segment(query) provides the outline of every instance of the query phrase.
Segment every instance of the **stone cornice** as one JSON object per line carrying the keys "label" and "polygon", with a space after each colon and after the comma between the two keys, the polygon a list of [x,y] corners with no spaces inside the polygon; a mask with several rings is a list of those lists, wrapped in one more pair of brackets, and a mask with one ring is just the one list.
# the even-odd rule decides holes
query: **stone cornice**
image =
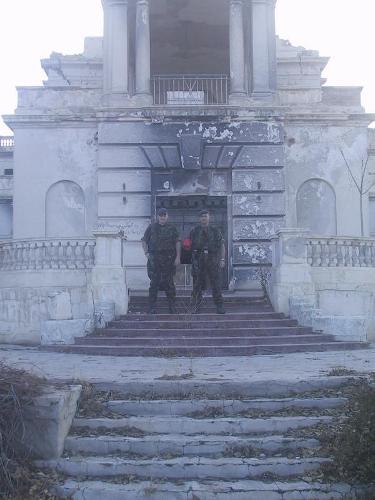
{"label": "stone cornice", "polygon": [[319,123],[330,124],[367,126],[375,121],[375,114],[345,111],[332,112],[304,110],[295,111],[290,107],[274,106],[245,108],[241,107],[221,106],[217,108],[205,107],[188,108],[176,107],[159,109],[154,107],[144,108],[125,108],[120,110],[106,109],[98,109],[86,114],[47,114],[24,115],[20,114],[3,116],[5,123],[12,128],[19,128],[42,127],[48,128],[61,127],[71,127],[90,128],[103,121],[120,122],[138,122],[161,123],[173,120],[187,120],[191,121],[208,120],[216,120],[220,122],[243,121],[278,121],[288,123],[299,123],[303,124],[310,123]]}

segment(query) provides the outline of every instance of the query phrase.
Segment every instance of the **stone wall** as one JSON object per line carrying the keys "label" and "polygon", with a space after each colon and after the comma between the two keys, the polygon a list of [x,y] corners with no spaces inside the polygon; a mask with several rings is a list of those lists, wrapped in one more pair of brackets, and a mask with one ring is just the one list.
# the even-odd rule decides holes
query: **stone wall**
{"label": "stone wall", "polygon": [[[96,157],[97,153],[96,136],[96,124],[85,124],[81,122],[80,125],[58,126],[50,128],[41,126],[35,127],[20,128],[16,130],[17,149],[15,155],[14,196],[14,238],[18,239],[35,238],[42,238],[46,236],[46,223],[48,216],[58,217],[62,215],[59,210],[53,214],[46,214],[46,210],[56,210],[57,206],[53,204],[49,206],[45,202],[50,189],[59,182],[74,183],[83,193],[85,208],[85,230],[81,237],[91,235],[96,222],[96,194],[97,190],[96,169]],[[59,237],[67,237],[78,236],[75,230],[72,234],[59,234]],[[74,200],[66,200],[66,204],[74,208]]]}
{"label": "stone wall", "polygon": [[[289,121],[286,125],[286,139],[285,150],[287,167],[285,173],[287,190],[286,195],[287,204],[286,217],[286,227],[304,227],[319,235],[323,234],[361,236],[360,221],[360,204],[358,192],[351,178],[340,150],[342,150],[350,165],[356,179],[360,179],[361,162],[367,158],[368,141],[367,136],[367,125],[353,124],[340,125],[332,123],[299,123],[294,124]],[[364,220],[365,236],[369,235],[368,212],[368,205],[364,203]],[[310,187],[306,189],[306,183],[310,183]],[[305,191],[311,191],[308,196]]]}
{"label": "stone wall", "polygon": [[[92,319],[93,313],[93,299],[90,291],[91,271],[87,270],[45,270],[41,272],[24,270],[16,271],[0,271],[0,343],[18,343],[36,345],[41,344],[41,329],[43,321],[54,320]],[[59,300],[57,296],[62,296],[63,301]]]}

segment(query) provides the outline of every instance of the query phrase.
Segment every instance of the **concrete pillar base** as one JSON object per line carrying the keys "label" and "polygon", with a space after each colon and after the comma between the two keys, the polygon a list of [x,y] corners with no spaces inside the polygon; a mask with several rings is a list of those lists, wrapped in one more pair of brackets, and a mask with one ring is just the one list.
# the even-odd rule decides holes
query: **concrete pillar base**
{"label": "concrete pillar base", "polygon": [[250,104],[250,100],[248,95],[245,93],[231,93],[229,96],[228,103],[235,106],[237,105],[242,106],[248,104]]}
{"label": "concrete pillar base", "polygon": [[139,93],[134,96],[133,99],[134,104],[138,106],[150,106],[154,104],[153,100],[153,96],[150,94],[145,93],[143,94]]}
{"label": "concrete pillar base", "polygon": [[105,94],[102,99],[102,102],[103,106],[116,108],[127,107],[131,106],[132,101],[131,100],[130,96],[126,93],[119,92],[117,93]]}

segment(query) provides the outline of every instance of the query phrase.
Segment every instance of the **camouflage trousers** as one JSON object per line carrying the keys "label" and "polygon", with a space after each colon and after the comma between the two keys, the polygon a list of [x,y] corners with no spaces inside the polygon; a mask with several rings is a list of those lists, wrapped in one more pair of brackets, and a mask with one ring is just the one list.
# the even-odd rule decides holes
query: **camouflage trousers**
{"label": "camouflage trousers", "polygon": [[222,270],[220,269],[219,262],[220,257],[216,254],[206,254],[202,252],[198,252],[194,251],[192,258],[192,269],[193,285],[192,300],[193,306],[199,306],[202,302],[203,290],[208,289],[208,280],[211,286],[213,299],[216,306],[222,305],[223,301],[221,289],[221,282]]}
{"label": "camouflage trousers", "polygon": [[158,290],[164,290],[169,302],[173,304],[176,298],[176,291],[173,279],[176,272],[176,266],[174,265],[175,257],[175,253],[166,252],[164,253],[158,253],[150,254],[147,264],[147,270],[150,281],[149,294],[149,301],[150,305],[155,305],[157,300]]}

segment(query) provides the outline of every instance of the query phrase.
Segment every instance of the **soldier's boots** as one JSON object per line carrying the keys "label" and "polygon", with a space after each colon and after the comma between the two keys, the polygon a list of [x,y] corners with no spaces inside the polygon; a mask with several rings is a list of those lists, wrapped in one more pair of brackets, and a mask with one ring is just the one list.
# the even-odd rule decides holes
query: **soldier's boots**
{"label": "soldier's boots", "polygon": [[152,314],[153,315],[157,314],[157,310],[155,305],[153,304],[151,305],[149,305],[148,312],[148,314]]}
{"label": "soldier's boots", "polygon": [[174,302],[169,302],[168,309],[169,307],[169,313],[172,314],[176,314],[177,312],[176,307]]}
{"label": "soldier's boots", "polygon": [[196,301],[198,302],[193,301],[192,306],[192,313],[195,314],[199,314],[201,310],[202,302],[200,301]]}
{"label": "soldier's boots", "polygon": [[219,304],[216,306],[216,310],[217,314],[225,314],[225,310],[223,306],[223,304]]}

